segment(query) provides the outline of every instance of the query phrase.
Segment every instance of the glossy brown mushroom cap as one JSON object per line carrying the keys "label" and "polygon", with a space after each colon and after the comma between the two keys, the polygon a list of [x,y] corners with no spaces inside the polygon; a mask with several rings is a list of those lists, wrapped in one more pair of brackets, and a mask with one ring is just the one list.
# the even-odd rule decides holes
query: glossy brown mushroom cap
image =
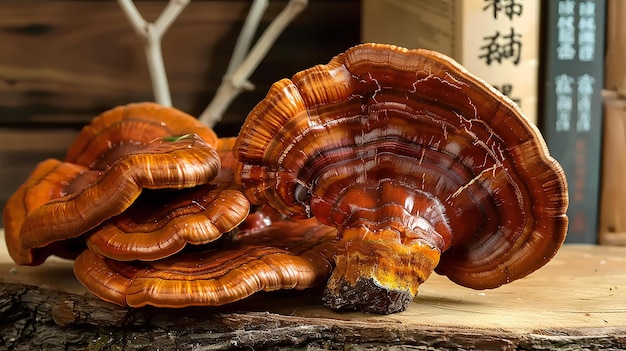
{"label": "glossy brown mushroom cap", "polygon": [[31,248],[42,247],[56,241],[77,237],[95,227],[107,219],[121,213],[131,205],[144,189],[175,189],[188,188],[207,183],[217,175],[220,165],[219,159],[214,148],[195,135],[174,139],[158,138],[147,144],[144,148],[124,155],[98,174],[90,183],[78,187],[71,183],[67,184],[67,195],[49,201],[36,208],[24,219],[20,231],[20,237],[23,248]]}
{"label": "glossy brown mushroom cap", "polygon": [[68,150],[65,161],[80,164],[93,169],[103,170],[112,163],[129,153],[134,153],[139,150],[145,149],[146,145],[158,139],[195,134],[210,146],[216,147],[218,139],[214,131],[200,122],[195,118],[175,108],[167,107],[151,102],[143,102],[119,106],[109,110],[96,117],[87,125],[83,128]]}
{"label": "glossy brown mushroom cap", "polygon": [[258,291],[270,291],[280,289],[302,289],[314,286],[324,281],[331,272],[336,240],[336,229],[322,226],[315,222],[305,222],[276,224],[259,233],[242,238],[233,247],[199,252],[182,252],[170,258],[148,262],[123,262],[106,259],[87,249],[76,259],[74,269],[77,278],[92,292],[103,299],[124,306],[138,307],[149,305],[160,307],[217,306],[240,300]]}
{"label": "glossy brown mushroom cap", "polygon": [[87,240],[89,248],[100,255],[117,260],[125,261],[132,260],[156,260],[170,256],[180,251],[188,244],[197,245],[209,243],[221,237],[223,233],[231,231],[245,219],[251,206],[241,191],[229,187],[229,183],[210,184],[174,191],[146,191],[123,213],[108,220],[94,230]]}
{"label": "glossy brown mushroom cap", "polygon": [[235,138],[217,138],[216,151],[220,159],[220,168],[217,176],[207,185],[175,191],[151,191],[143,193],[130,208],[94,229],[86,242],[91,250],[105,257],[121,261],[134,260],[155,260],[165,258],[182,250],[187,244],[200,245],[216,240],[223,234],[232,230],[245,220],[250,210],[250,204],[243,194],[241,186],[234,183],[233,172],[237,163],[232,154]]}
{"label": "glossy brown mushroom cap", "polygon": [[22,265],[39,265],[50,255],[55,255],[66,258],[75,258],[82,251],[68,250],[68,248],[77,246],[71,245],[66,247],[62,244],[52,247],[44,247],[23,245],[20,230],[25,220],[33,211],[49,201],[66,196],[73,186],[81,186],[92,182],[99,172],[89,171],[86,167],[69,163],[65,163],[55,159],[48,159],[38,164],[29,177],[7,201],[3,214],[5,239],[9,254],[16,263]]}
{"label": "glossy brown mushroom cap", "polygon": [[[130,206],[143,189],[186,188],[207,183],[217,175],[220,167],[220,160],[214,148],[219,142],[214,132],[194,118],[178,110],[153,103],[136,103],[111,109],[93,119],[89,125],[85,126],[69,149],[65,162],[50,160],[43,163],[36,169],[27,182],[18,189],[4,210],[7,243],[13,259],[19,264],[41,264],[50,253],[73,258],[76,252],[63,252],[64,241],[80,236],[106,219],[120,213]],[[74,240],[66,242],[74,248]]]}
{"label": "glossy brown mushroom cap", "polygon": [[[241,164],[238,178],[252,203],[268,203],[287,215],[316,217],[325,224],[337,227],[343,239],[338,252],[337,267],[329,282],[325,301],[334,309],[358,309],[380,313],[388,313],[404,309],[416,293],[419,283],[428,277],[433,268],[459,284],[479,289],[496,287],[527,275],[548,262],[563,242],[567,226],[567,185],[562,169],[550,155],[540,134],[513,102],[444,55],[426,50],[410,50],[382,44],[363,44],[350,49],[329,62],[298,73],[273,85],[265,98],[249,114],[238,138],[234,153]],[[388,294],[394,298],[388,302],[372,305],[367,296]],[[356,278],[350,272],[355,269],[364,274]],[[378,265],[381,258],[394,261]]]}

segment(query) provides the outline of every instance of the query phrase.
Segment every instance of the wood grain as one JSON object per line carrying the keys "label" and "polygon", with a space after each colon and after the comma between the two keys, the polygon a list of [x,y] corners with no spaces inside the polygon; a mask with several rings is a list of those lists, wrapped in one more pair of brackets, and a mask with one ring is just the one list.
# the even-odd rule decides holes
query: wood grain
{"label": "wood grain", "polygon": [[415,301],[406,312],[385,316],[356,313],[334,313],[320,306],[320,290],[261,294],[227,307],[213,308],[158,309],[154,308],[127,309],[103,302],[89,294],[74,279],[71,270],[71,262],[53,259],[38,267],[15,267],[3,252],[0,267],[0,328],[5,330],[0,339],[0,348],[46,345],[52,347],[116,346],[122,349],[137,350],[155,347],[184,349],[225,349],[236,346],[260,349],[303,348],[344,348],[365,349],[373,347],[396,349],[406,348],[451,350],[461,348],[512,350],[534,350],[617,349],[626,347],[626,248],[566,245],[552,262],[528,277],[494,290],[476,291],[457,286],[441,276],[432,276],[422,287]]}
{"label": "wood grain", "polygon": [[[0,207],[28,176],[37,163],[49,157],[64,157],[67,146],[72,142],[77,130],[97,115],[115,106],[140,101],[152,100],[152,91],[142,45],[116,2],[111,0],[58,1],[38,0],[2,0],[0,7],[0,167]],[[199,115],[210,102],[225,72],[237,37],[252,1],[246,0],[217,1],[213,0],[193,0],[163,37],[164,59],[175,106],[195,116]],[[360,0],[313,0],[302,14],[284,32],[250,79],[255,85],[255,91],[243,93],[235,100],[215,129],[220,136],[235,136],[248,112],[265,96],[273,82],[316,64],[328,62],[331,58],[359,41]],[[148,20],[153,21],[164,7],[165,1],[135,0],[141,13]],[[286,2],[272,0],[261,22],[262,31],[282,9]]]}
{"label": "wood grain", "polygon": [[[152,94],[142,44],[125,18],[115,1],[47,1],[41,0],[19,1],[12,0],[4,2],[0,15],[0,40],[3,48],[0,53],[0,122],[84,123],[103,110],[129,102],[151,100]],[[197,116],[207,105],[220,82],[225,71],[237,37],[250,5],[250,1],[192,1],[163,38],[164,59],[169,78],[174,105]],[[234,134],[247,113],[265,94],[271,83],[315,64],[327,62],[333,56],[359,41],[359,0],[339,1],[311,1],[308,7],[278,40],[250,80],[256,85],[256,91],[242,95],[225,116],[224,133]],[[136,1],[140,12],[149,20],[154,20],[162,10],[164,1]],[[260,30],[264,29],[284,6],[286,1],[271,1],[262,21]]]}

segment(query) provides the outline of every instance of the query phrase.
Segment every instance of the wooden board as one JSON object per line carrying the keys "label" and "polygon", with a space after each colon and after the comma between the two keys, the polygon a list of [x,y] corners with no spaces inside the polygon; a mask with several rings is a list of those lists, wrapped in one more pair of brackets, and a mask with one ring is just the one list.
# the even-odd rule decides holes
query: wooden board
{"label": "wooden board", "polygon": [[[320,290],[260,294],[240,303],[220,308],[187,308],[179,310],[148,308],[130,310],[103,302],[91,295],[74,279],[69,261],[50,259],[40,267],[15,267],[5,252],[0,252],[0,322],[0,329],[5,328],[4,345],[36,345],[45,336],[49,346],[84,346],[105,340],[108,345],[119,345],[121,349],[141,349],[146,344],[131,342],[130,338],[166,348],[193,349],[224,349],[234,345],[257,348],[304,347],[343,347],[350,344],[357,349],[369,347],[431,347],[443,350],[476,347],[480,349],[572,349],[587,348],[606,349],[626,347],[626,247],[566,245],[548,265],[528,277],[494,290],[476,291],[458,286],[443,277],[434,275],[423,285],[414,303],[405,312],[386,316],[357,313],[334,313],[320,305]],[[46,333],[65,332],[64,338],[56,339]],[[15,340],[7,342],[7,335]]]}
{"label": "wooden board", "polygon": [[[142,43],[125,17],[117,1],[87,0],[79,1],[9,0],[0,3],[0,208],[4,207],[5,201],[26,179],[37,163],[49,157],[62,158],[79,129],[97,115],[117,105],[154,99]],[[238,36],[252,2],[248,0],[193,0],[183,11],[163,37],[162,50],[174,106],[196,116],[207,107],[224,75]],[[220,136],[235,136],[247,114],[264,97],[272,83],[311,66],[327,62],[334,56],[359,42],[360,0],[311,0],[304,12],[287,27],[250,78],[255,87],[254,91],[244,92],[233,103],[215,129]],[[167,1],[135,0],[138,9],[147,20],[154,21],[164,8]],[[285,6],[286,1],[270,1],[260,23],[259,35]]]}
{"label": "wooden board", "polygon": [[[153,99],[143,46],[116,1],[87,0],[81,1],[13,0],[3,1],[0,17],[0,124],[54,124],[71,123],[82,125],[101,112],[117,105]],[[250,0],[194,0],[188,5],[163,37],[162,49],[174,106],[196,116],[206,108],[223,77],[238,36],[251,4]],[[257,89],[242,94],[225,114],[223,122],[217,126],[219,133],[225,136],[236,134],[245,116],[264,96],[272,83],[314,65],[327,62],[334,56],[359,42],[360,14],[360,0],[311,0],[306,9],[281,35],[250,79]],[[141,1],[134,1],[142,15],[149,21],[154,21],[165,6],[165,1]],[[259,35],[285,6],[286,1],[270,1],[260,23]]]}

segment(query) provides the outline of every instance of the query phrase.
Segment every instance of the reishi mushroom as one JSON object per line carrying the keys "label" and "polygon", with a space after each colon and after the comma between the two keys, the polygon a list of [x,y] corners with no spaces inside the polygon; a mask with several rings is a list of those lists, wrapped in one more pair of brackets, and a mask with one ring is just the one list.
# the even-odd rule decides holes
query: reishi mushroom
{"label": "reishi mushroom", "polygon": [[[328,64],[315,66],[274,84],[263,101],[250,112],[237,138],[218,138],[212,130],[181,111],[151,103],[128,104],[103,113],[82,130],[63,161],[45,160],[7,202],[4,215],[7,248],[17,264],[37,265],[52,254],[76,260],[74,270],[78,279],[90,290],[105,300],[125,306],[181,307],[195,305],[221,305],[242,299],[257,291],[311,287],[329,279],[322,299],[330,309],[390,313],[404,310],[433,271],[447,276],[454,282],[475,289],[494,288],[526,276],[547,263],[561,246],[567,230],[567,185],[563,171],[549,153],[540,134],[513,102],[446,56],[429,50],[409,50],[384,44],[362,44],[334,57]],[[233,240],[211,245],[227,231]]]}
{"label": "reishi mushroom", "polygon": [[[8,200],[4,210],[5,236],[10,255],[17,264],[34,265],[42,263],[53,251],[41,249],[55,242],[79,237],[109,218],[121,213],[129,207],[144,189],[180,189],[206,184],[218,174],[220,167],[220,159],[214,147],[217,143],[217,137],[211,129],[199,123],[196,119],[177,110],[150,103],[140,103],[115,108],[93,119],[91,124],[83,128],[70,148],[65,161],[49,160],[42,163],[28,180]],[[39,250],[39,255],[33,258],[33,250]]]}
{"label": "reishi mushroom", "polygon": [[229,188],[228,182],[220,184],[209,184],[170,192],[150,191],[145,192],[123,213],[108,220],[98,227],[88,236],[87,245],[93,251],[105,257],[121,261],[138,260],[156,260],[170,256],[182,250],[187,244],[198,245],[205,244],[219,239],[223,234],[232,230],[246,218],[250,207],[249,203],[241,191]]}
{"label": "reishi mushroom", "polygon": [[234,182],[233,171],[237,163],[232,153],[235,138],[219,138],[216,151],[219,156],[221,166],[216,177],[207,184],[174,191],[168,190],[144,191],[136,201],[122,213],[106,221],[95,229],[88,235],[87,244],[91,250],[107,258],[124,261],[135,260],[156,260],[170,256],[184,249],[187,244],[200,245],[219,239],[223,234],[235,229],[246,219],[250,210],[250,204],[242,192],[242,187]]}
{"label": "reishi mushroom", "polygon": [[[154,191],[144,192],[132,206],[121,214],[108,220],[94,230],[87,239],[89,249],[79,255],[74,266],[75,275],[81,283],[100,298],[123,306],[140,307],[146,305],[161,307],[181,307],[194,305],[215,306],[238,301],[260,290],[303,289],[317,285],[327,279],[333,266],[333,256],[336,244],[336,229],[322,225],[315,219],[295,221],[285,220],[284,216],[273,216],[276,210],[256,211],[267,217],[261,225],[256,225],[255,215],[248,217],[249,203],[241,191],[242,187],[233,182],[233,171],[237,163],[232,154],[235,138],[220,138],[217,143],[217,150],[222,166],[217,176],[209,184],[165,193]],[[231,231],[225,241],[214,243],[223,233]],[[206,244],[186,250],[188,242],[195,245]]]}
{"label": "reishi mushroom", "polygon": [[121,157],[137,150],[145,149],[146,145],[158,139],[174,138],[181,136],[195,134],[211,147],[215,148],[218,143],[218,138],[214,131],[201,123],[195,118],[175,108],[170,108],[151,102],[144,102],[140,103],[133,103],[113,108],[92,119],[90,123],[84,127],[71,145],[64,161],[88,166],[90,169],[103,170]]}
{"label": "reishi mushroom", "polygon": [[[192,305],[220,305],[239,300],[260,290],[303,289],[322,283],[332,271],[337,231],[314,220],[288,221],[271,210],[263,226],[254,225],[254,230],[235,230],[247,217],[251,206],[232,176],[237,164],[232,153],[235,138],[217,138],[211,130],[179,111],[144,102],[115,108],[100,115],[84,128],[70,148],[65,161],[50,159],[42,162],[11,198],[4,212],[7,229],[7,246],[16,264],[40,265],[51,254],[75,260],[74,270],[77,278],[88,288],[107,301],[136,307],[148,304],[163,307],[178,307]],[[225,233],[230,233],[224,241],[213,243]]]}
{"label": "reishi mushroom", "polygon": [[526,276],[547,263],[555,254],[565,238],[567,226],[567,185],[563,170],[549,154],[546,145],[536,127],[527,121],[518,107],[502,94],[444,55],[428,50],[409,50],[384,44],[361,44],[332,59],[328,64],[316,66],[274,83],[266,97],[249,114],[237,139],[234,154],[240,163],[236,176],[252,204],[268,204],[290,217],[315,217],[324,224],[336,227],[341,239],[335,259],[336,265],[324,294],[325,305],[336,310],[358,310],[385,314],[404,310],[416,295],[419,285],[435,271],[464,286],[476,289],[494,288]]}
{"label": "reishi mushroom", "polygon": [[[147,144],[145,149],[122,156],[109,167],[99,173],[93,181],[75,191],[68,191],[67,195],[48,202],[33,210],[25,219],[21,226],[20,235],[23,247],[35,247],[55,241],[79,236],[97,226],[105,220],[121,213],[129,207],[141,193],[143,189],[175,189],[188,188],[207,183],[217,175],[219,168],[219,159],[215,150],[195,135],[172,141],[158,139]],[[70,183],[67,190],[75,184]]]}
{"label": "reishi mushroom", "polygon": [[74,267],[75,275],[84,286],[102,299],[123,306],[139,307],[149,305],[160,307],[217,306],[240,300],[258,291],[271,291],[281,289],[305,289],[319,284],[327,278],[333,268],[332,259],[336,246],[336,232],[334,228],[321,225],[315,220],[280,221],[254,233],[235,240],[235,243],[225,248],[209,249],[198,252],[182,252],[165,259],[154,261],[117,261],[103,257],[90,250],[86,250],[77,257]]}
{"label": "reishi mushroom", "polygon": [[47,240],[41,245],[23,247],[20,235],[20,229],[26,217],[43,204],[65,195],[67,184],[90,183],[98,172],[91,172],[85,167],[53,159],[49,159],[39,163],[28,178],[7,201],[3,214],[5,239],[9,255],[17,264],[26,265],[38,265],[44,262],[46,258],[53,254],[63,258],[74,259],[85,247],[84,242],[80,245],[73,245],[66,246],[67,242],[63,241],[56,245],[46,245]]}

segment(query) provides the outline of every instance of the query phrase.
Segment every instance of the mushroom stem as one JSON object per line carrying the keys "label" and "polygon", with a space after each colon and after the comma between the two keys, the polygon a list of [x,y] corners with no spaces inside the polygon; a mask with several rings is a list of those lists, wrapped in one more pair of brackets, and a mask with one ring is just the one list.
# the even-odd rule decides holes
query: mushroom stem
{"label": "mushroom stem", "polygon": [[[324,298],[326,306],[335,310],[356,310],[381,314],[387,314],[401,311],[407,308],[417,293],[419,285],[427,279],[438,264],[440,256],[449,247],[452,240],[446,208],[442,202],[428,194],[407,186],[408,177],[421,177],[417,172],[395,171],[390,167],[394,162],[400,164],[400,157],[387,158],[379,153],[376,161],[364,159],[363,162],[378,163],[367,172],[359,173],[360,179],[351,179],[352,185],[329,186],[328,177],[337,177],[337,173],[326,172],[319,175],[311,188],[311,214],[327,225],[335,226],[341,239],[336,257],[336,267],[328,283]],[[383,171],[390,178],[368,183],[360,180],[373,179]]]}
{"label": "mushroom stem", "polygon": [[403,311],[410,305],[417,293],[419,285],[427,279],[438,264],[441,252],[439,248],[423,239],[416,240],[409,244],[401,243],[399,234],[393,230],[386,229],[373,233],[364,227],[357,229],[353,229],[343,232],[343,240],[340,244],[335,257],[336,266],[327,284],[323,297],[325,305],[334,310],[355,310],[380,314],[388,314]]}

